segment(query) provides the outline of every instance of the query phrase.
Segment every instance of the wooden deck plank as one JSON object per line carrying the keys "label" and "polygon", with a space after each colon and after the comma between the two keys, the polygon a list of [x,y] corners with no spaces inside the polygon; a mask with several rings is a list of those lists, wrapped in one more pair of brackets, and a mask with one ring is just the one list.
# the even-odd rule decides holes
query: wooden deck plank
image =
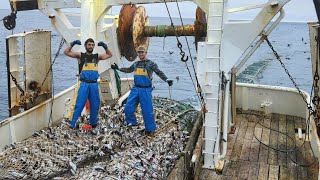
{"label": "wooden deck plank", "polygon": [[310,142],[308,142],[306,146],[306,152],[305,150],[306,156],[306,163],[309,164],[313,164],[308,167],[307,168],[307,176],[310,180],[314,180],[318,179],[319,169],[319,165],[318,160],[314,155],[310,146]]}
{"label": "wooden deck plank", "polygon": [[289,163],[287,167],[288,171],[287,178],[289,180],[297,180],[296,166],[297,165],[293,163]]}
{"label": "wooden deck plank", "polygon": [[278,180],[279,178],[278,179],[279,175],[279,166],[277,165],[270,165],[269,168],[269,175],[268,180]]}
{"label": "wooden deck plank", "polygon": [[247,126],[248,122],[247,119],[243,118],[242,120],[241,118],[241,123],[239,129],[239,131],[237,137],[235,141],[234,147],[232,151],[230,159],[231,161],[235,161],[239,160],[242,150],[244,142],[245,132],[246,134]]}
{"label": "wooden deck plank", "polygon": [[279,179],[282,180],[287,180],[288,178],[288,170],[286,165],[282,165],[281,167],[280,165],[280,175]]}
{"label": "wooden deck plank", "polygon": [[259,171],[259,163],[255,162],[250,162],[250,167],[248,176],[248,180],[256,180],[258,179]]}
{"label": "wooden deck plank", "polygon": [[[307,175],[307,168],[305,167],[299,166],[298,164],[297,169],[297,179],[300,180],[308,180]],[[302,163],[304,163],[303,161]]]}
{"label": "wooden deck plank", "polygon": [[276,150],[272,149],[273,148],[277,148],[278,144],[278,132],[275,132],[278,131],[279,129],[279,115],[277,114],[273,114],[271,120],[271,129],[273,129],[275,130],[270,130],[270,135],[269,140],[270,138],[269,144],[272,148],[269,148],[268,147],[269,152],[268,157],[268,164],[274,165],[278,165],[278,160],[277,155],[278,157],[278,152]]}
{"label": "wooden deck plank", "polygon": [[258,180],[267,180],[268,178],[269,165],[265,163],[260,163],[259,165],[259,169]]}
{"label": "wooden deck plank", "polygon": [[[278,138],[278,149],[285,150],[286,150],[286,140],[287,138],[284,134],[287,134],[286,120],[286,116],[284,115],[279,115],[279,131],[283,133],[282,135],[281,133],[279,133]],[[284,152],[278,152],[278,164],[281,165],[286,165],[287,161],[287,154]]]}
{"label": "wooden deck plank", "polygon": [[[306,147],[307,142],[308,143],[305,138],[307,138],[306,137],[304,133],[302,139],[299,139],[297,134],[296,137],[298,144],[297,142],[298,147],[302,147],[297,151],[297,162],[300,164],[307,164],[306,159],[306,153],[305,153],[307,145]],[[307,179],[307,168],[303,167],[298,165],[297,168],[297,178],[300,180],[300,179],[304,180]],[[298,117],[294,117],[295,123],[295,127],[296,129],[301,128],[302,130],[305,129],[305,123],[303,119]]]}
{"label": "wooden deck plank", "polygon": [[308,177],[308,179],[312,180],[316,180],[318,179],[319,171],[319,164],[318,159],[314,164],[309,167],[308,167],[307,171]]}
{"label": "wooden deck plank", "polygon": [[[264,122],[260,122],[265,126],[267,126],[265,127],[263,127],[262,135],[261,140],[261,142],[267,145],[269,145],[269,142],[270,130],[267,128],[266,127],[270,127],[270,120],[271,119],[268,118],[264,119]],[[262,144],[260,145],[259,158],[259,162],[263,162],[267,163],[268,161],[268,147]]]}
{"label": "wooden deck plank", "polygon": [[250,156],[251,146],[251,140],[249,140],[245,139],[243,145],[242,151],[240,157],[241,160],[248,161]]}
{"label": "wooden deck plank", "polygon": [[[305,164],[309,164],[311,165],[302,170],[306,170],[307,174],[307,179],[314,180],[318,179],[319,169],[319,165],[318,160],[314,155],[311,148],[310,141],[306,141],[304,147],[303,152],[304,150],[304,159]],[[301,119],[301,121],[304,128],[306,123],[305,119]],[[303,176],[301,177],[304,177],[304,174],[302,174]]]}
{"label": "wooden deck plank", "polygon": [[238,168],[239,166],[238,165],[239,161],[230,161],[228,164],[228,168],[226,174],[227,177],[232,178],[236,178],[239,173],[239,168]]}
{"label": "wooden deck plank", "polygon": [[240,125],[237,125],[241,123],[238,121],[235,122],[239,123],[235,125],[235,129],[236,127],[234,134],[228,134],[228,139],[227,150],[226,159],[227,161],[230,160],[231,155],[232,153],[232,151],[234,147],[235,141],[238,135]]}
{"label": "wooden deck plank", "polygon": [[239,164],[239,170],[238,179],[241,180],[247,180],[249,176],[247,175],[249,175],[250,163],[249,161],[244,161],[240,160],[238,166]]}
{"label": "wooden deck plank", "polygon": [[248,122],[248,126],[245,137],[246,140],[250,140],[251,141],[253,137],[254,127],[254,125],[252,125],[252,122]]}
{"label": "wooden deck plank", "polygon": [[263,128],[262,127],[258,127],[256,126],[254,131],[254,135],[252,141],[252,142],[257,143],[261,143],[255,138],[257,138],[261,141],[262,132]]}
{"label": "wooden deck plank", "polygon": [[[255,126],[254,123],[257,122],[260,116],[246,114],[244,111],[243,114],[237,115],[241,118],[236,122],[238,122],[235,134],[228,136],[228,148],[226,160],[226,166],[221,175],[222,179],[250,179],[254,180],[259,179],[276,179],[285,180],[290,179],[294,180],[301,179],[309,179],[313,180],[318,178],[318,160],[312,167],[301,167],[293,163],[290,158],[286,153],[279,153],[275,154],[267,147],[259,143],[253,136],[254,134],[264,143],[273,147],[276,147],[280,149],[285,149],[287,145],[289,150],[290,149],[294,148],[294,142],[284,135],[275,134],[267,128],[264,128],[259,125]],[[263,120],[263,124],[268,127],[271,127],[289,135],[295,139],[295,128],[303,126],[303,119],[284,115],[273,115]],[[297,158],[297,155],[305,159],[304,163],[308,162],[313,160],[312,154],[310,150],[310,143],[307,141],[305,147],[301,149],[301,151],[297,153],[293,153],[292,157],[296,162]]]}
{"label": "wooden deck plank", "polygon": [[[249,160],[253,162],[257,162],[259,158],[260,144],[258,140],[254,137],[253,137],[250,147],[250,153]],[[262,130],[262,128],[257,128],[256,126],[254,133],[256,137],[260,140],[261,140]]]}
{"label": "wooden deck plank", "polygon": [[[296,161],[296,154],[297,153],[293,152],[289,154],[288,154],[287,158],[288,178],[290,180],[296,180],[297,178],[296,164],[293,163],[291,159],[291,158]],[[294,139],[295,139],[295,135],[294,128],[295,127],[294,118],[291,116],[286,116],[287,121],[287,134]],[[287,138],[287,148],[289,149],[293,149],[295,146],[295,142],[294,142],[289,138]]]}

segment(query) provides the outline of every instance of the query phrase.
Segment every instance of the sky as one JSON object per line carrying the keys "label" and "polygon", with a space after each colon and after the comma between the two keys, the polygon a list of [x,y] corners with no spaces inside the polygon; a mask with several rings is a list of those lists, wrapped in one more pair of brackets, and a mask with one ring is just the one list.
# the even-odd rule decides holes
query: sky
{"label": "sky", "polygon": [[[306,22],[317,21],[315,10],[313,3],[313,0],[291,0],[285,7],[286,16],[283,21],[298,22]],[[147,14],[151,17],[168,17],[168,14],[165,5],[161,3],[162,4],[154,4],[144,5],[146,9]],[[183,17],[194,18],[195,14],[196,5],[192,2],[184,2],[179,4],[181,13]],[[257,4],[261,4],[267,2],[267,0],[229,0],[229,7],[233,8],[235,7],[239,7]],[[230,15],[230,19],[252,19],[257,11],[251,9],[250,11],[238,13],[233,13]],[[179,16],[176,5],[175,3],[169,3],[169,10],[173,17],[177,17]],[[0,0],[0,9],[10,9],[9,0]],[[120,7],[116,7],[112,9],[114,15],[119,13]]]}

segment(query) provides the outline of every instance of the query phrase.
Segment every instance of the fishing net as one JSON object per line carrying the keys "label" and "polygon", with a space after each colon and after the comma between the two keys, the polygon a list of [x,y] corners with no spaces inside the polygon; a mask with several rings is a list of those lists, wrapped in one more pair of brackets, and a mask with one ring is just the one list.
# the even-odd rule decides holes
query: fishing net
{"label": "fishing net", "polygon": [[153,178],[164,179],[174,166],[175,161],[183,150],[192,126],[197,115],[197,111],[189,105],[163,98],[154,98],[154,110],[156,119],[157,129],[156,133],[151,137],[145,135],[143,119],[140,108],[137,108],[136,117],[137,115],[138,126],[132,127],[125,127],[124,107],[114,106],[116,107],[105,106],[100,109],[99,126],[95,129],[98,134],[93,135],[91,130],[81,130],[81,126],[88,124],[88,117],[83,116],[79,119],[80,127],[78,130],[73,130],[68,127],[66,120],[62,120],[60,124],[35,132],[33,136],[21,142],[6,147],[0,154],[0,179],[44,179],[48,178],[61,179],[88,179],[92,178],[101,179],[149,179]]}

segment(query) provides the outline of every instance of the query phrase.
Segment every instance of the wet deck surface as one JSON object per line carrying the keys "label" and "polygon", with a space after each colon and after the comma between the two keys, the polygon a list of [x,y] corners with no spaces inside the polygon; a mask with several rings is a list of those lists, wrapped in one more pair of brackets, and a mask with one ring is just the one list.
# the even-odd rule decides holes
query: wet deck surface
{"label": "wet deck surface", "polygon": [[[256,112],[240,112],[238,115],[236,125],[236,130],[234,134],[229,134],[228,139],[228,146],[225,166],[221,175],[206,175],[206,170],[202,171],[203,173],[201,179],[251,179],[266,180],[307,179],[309,180],[318,179],[318,174],[319,166],[318,160],[314,157],[310,147],[310,142],[306,140],[303,145],[305,134],[303,134],[303,139],[298,138],[297,133],[295,133],[295,129],[300,128],[304,130],[306,129],[305,120],[301,118],[277,114],[273,114],[267,117],[263,117],[259,115],[252,115],[254,114],[260,114]],[[301,146],[299,149],[290,153],[279,152],[267,147],[258,141],[254,136],[255,136],[262,142],[274,148],[283,150],[294,149],[296,143],[297,148]],[[261,124],[286,134],[293,138],[293,140],[283,134],[269,129],[256,123],[260,120]],[[296,164],[292,161],[305,165],[313,163],[311,166],[304,167]]]}

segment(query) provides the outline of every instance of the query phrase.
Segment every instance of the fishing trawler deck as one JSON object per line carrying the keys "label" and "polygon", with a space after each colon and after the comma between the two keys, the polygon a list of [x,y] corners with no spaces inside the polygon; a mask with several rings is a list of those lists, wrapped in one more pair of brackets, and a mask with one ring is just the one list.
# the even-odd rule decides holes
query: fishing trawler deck
{"label": "fishing trawler deck", "polygon": [[[237,114],[237,120],[235,123],[236,129],[234,134],[228,134],[228,143],[227,154],[225,158],[225,165],[221,175],[216,175],[212,176],[212,172],[203,169],[200,175],[200,179],[274,179],[318,179],[319,167],[318,159],[314,157],[308,138],[304,134],[300,140],[295,130],[301,128],[304,133],[306,129],[306,121],[302,118],[279,114],[272,114],[264,117],[261,113],[250,111],[242,111]],[[258,141],[258,140],[271,147],[277,149],[286,150],[298,149],[289,153],[280,152],[267,147]],[[303,166],[303,165],[313,164],[309,166]],[[265,128],[258,123],[259,121]],[[304,142],[305,137],[306,137],[306,141]]]}

